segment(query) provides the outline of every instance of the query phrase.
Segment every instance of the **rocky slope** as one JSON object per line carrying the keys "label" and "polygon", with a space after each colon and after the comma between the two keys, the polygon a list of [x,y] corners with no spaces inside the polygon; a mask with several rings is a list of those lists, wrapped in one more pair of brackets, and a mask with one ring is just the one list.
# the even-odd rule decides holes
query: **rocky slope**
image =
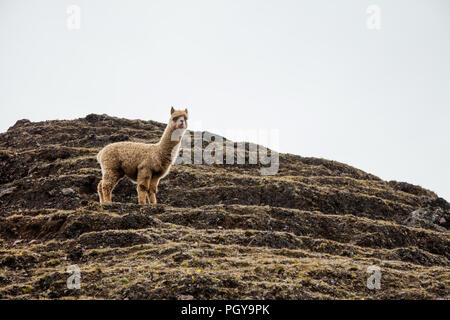
{"label": "rocky slope", "polygon": [[[90,114],[84,119],[32,123],[26,120],[19,121],[5,133],[0,134],[0,299],[79,298],[152,299],[446,299],[450,297],[449,203],[432,192],[407,183],[381,180],[375,176],[338,162],[285,154],[280,154],[280,170],[276,176],[260,176],[258,165],[175,165],[168,176],[161,181],[157,205],[138,206],[135,185],[125,179],[115,188],[114,204],[101,206],[98,202],[96,187],[102,175],[94,156],[102,146],[115,141],[136,141],[157,142],[166,125],[151,121],[129,120]],[[76,265],[81,269],[81,289],[67,289],[67,266]],[[381,272],[381,289],[367,289],[367,267],[377,265]]]}

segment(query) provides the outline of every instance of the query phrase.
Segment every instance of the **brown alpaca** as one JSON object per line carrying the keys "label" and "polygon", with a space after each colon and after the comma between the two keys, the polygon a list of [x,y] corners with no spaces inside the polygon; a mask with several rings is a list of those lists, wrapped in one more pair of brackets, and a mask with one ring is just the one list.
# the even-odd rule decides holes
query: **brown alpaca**
{"label": "brown alpaca", "polygon": [[119,142],[110,144],[103,148],[97,155],[97,159],[102,169],[102,179],[98,185],[98,191],[101,203],[108,203],[112,201],[112,192],[118,181],[125,175],[133,181],[137,183],[138,200],[139,204],[145,204],[148,196],[149,203],[156,203],[156,199],[157,187],[160,179],[167,175],[173,162],[177,155],[181,140],[185,131],[186,131],[188,114],[187,109],[183,110],[175,110],[172,106],[170,120],[159,142],[155,144],[150,144],[130,142]]}

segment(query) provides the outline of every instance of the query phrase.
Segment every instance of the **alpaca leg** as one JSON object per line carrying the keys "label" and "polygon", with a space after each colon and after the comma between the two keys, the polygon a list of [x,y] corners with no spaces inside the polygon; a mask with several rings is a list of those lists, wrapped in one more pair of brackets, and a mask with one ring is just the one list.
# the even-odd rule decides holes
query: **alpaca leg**
{"label": "alpaca leg", "polygon": [[102,187],[104,202],[108,203],[112,202],[112,192],[117,183],[123,176],[124,175],[115,170],[106,170],[104,174],[102,181]]}
{"label": "alpaca leg", "polygon": [[150,203],[155,204],[157,203],[156,196],[158,190],[157,186],[158,188],[159,179],[157,178],[153,178],[151,181],[150,185],[149,200]]}
{"label": "alpaca leg", "polygon": [[156,204],[157,202],[156,198],[156,194],[154,193],[149,193],[149,203],[152,204]]}
{"label": "alpaca leg", "polygon": [[98,192],[99,198],[100,203],[103,203],[104,202],[103,189],[102,185],[102,181],[100,181],[97,188]]}
{"label": "alpaca leg", "polygon": [[145,170],[142,170],[138,172],[137,184],[138,200],[139,205],[140,204],[146,204],[146,199],[149,191],[151,178],[151,173]]}

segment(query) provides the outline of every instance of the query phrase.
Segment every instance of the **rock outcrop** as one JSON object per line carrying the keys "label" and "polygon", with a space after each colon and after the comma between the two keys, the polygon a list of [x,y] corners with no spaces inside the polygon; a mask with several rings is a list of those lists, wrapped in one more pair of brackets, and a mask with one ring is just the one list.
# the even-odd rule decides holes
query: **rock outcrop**
{"label": "rock outcrop", "polygon": [[[49,121],[34,123],[22,119],[0,137],[0,299],[24,298],[29,299],[50,298],[179,299],[347,299],[449,299],[450,276],[449,203],[432,192],[404,182],[384,181],[375,176],[338,162],[280,153],[279,174],[261,177],[258,165],[220,165],[190,164],[176,165],[160,184],[157,205],[137,205],[135,185],[123,179],[115,189],[113,204],[100,206],[96,190],[101,174],[95,156],[99,149],[110,142],[133,141],[157,142],[164,129],[164,124],[151,121],[129,120],[100,115],[89,115],[85,118],[68,121]],[[65,283],[70,274],[66,272],[70,265],[77,265],[81,272],[81,289],[69,289]],[[368,266],[379,266],[381,274],[381,289],[367,288]]]}

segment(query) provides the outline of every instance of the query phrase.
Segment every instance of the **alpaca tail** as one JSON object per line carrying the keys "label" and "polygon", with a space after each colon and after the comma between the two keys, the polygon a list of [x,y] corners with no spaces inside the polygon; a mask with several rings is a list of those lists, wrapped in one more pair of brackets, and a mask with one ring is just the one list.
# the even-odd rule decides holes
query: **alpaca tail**
{"label": "alpaca tail", "polygon": [[101,162],[101,157],[104,150],[105,149],[103,149],[99,151],[97,155],[97,160],[100,164]]}

